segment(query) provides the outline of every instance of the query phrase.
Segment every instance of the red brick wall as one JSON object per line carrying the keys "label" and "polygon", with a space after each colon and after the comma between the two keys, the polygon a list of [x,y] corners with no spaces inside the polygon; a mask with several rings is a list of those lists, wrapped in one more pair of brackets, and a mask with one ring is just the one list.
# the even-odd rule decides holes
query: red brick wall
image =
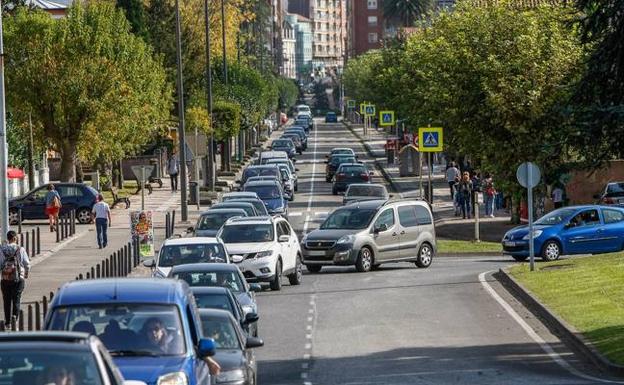
{"label": "red brick wall", "polygon": [[572,178],[566,186],[566,192],[571,204],[594,203],[593,195],[600,193],[607,182],[624,181],[624,160],[617,160],[611,162],[600,169],[593,172],[579,171],[572,172]]}

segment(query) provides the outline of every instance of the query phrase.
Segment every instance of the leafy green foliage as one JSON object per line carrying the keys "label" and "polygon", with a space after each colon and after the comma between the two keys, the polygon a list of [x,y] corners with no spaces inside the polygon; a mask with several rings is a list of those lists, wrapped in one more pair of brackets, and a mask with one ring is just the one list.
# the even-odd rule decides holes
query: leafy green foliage
{"label": "leafy green foliage", "polygon": [[212,129],[209,114],[205,108],[196,106],[188,108],[185,114],[186,122],[186,127],[187,131],[193,131],[196,129],[201,132],[207,135],[211,135]]}
{"label": "leafy green foliage", "polygon": [[299,90],[294,80],[281,77],[274,79],[274,83],[277,88],[279,97],[278,107],[282,109],[287,109],[295,104],[298,98]]}
{"label": "leafy green foliage", "polygon": [[221,141],[234,136],[238,134],[241,126],[241,108],[237,103],[224,100],[216,100],[213,106],[213,124],[216,139]]}
{"label": "leafy green foliage", "polygon": [[384,6],[384,16],[387,18],[399,18],[404,24],[404,26],[412,26],[414,22],[428,13],[433,8],[434,2],[431,0],[384,0],[383,4]]}

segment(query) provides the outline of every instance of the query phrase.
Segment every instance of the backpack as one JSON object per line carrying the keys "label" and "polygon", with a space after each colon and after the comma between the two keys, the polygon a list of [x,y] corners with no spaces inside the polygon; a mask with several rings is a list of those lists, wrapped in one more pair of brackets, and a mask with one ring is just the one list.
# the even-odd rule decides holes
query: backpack
{"label": "backpack", "polygon": [[12,256],[7,256],[5,251],[3,249],[3,253],[5,258],[1,268],[1,281],[20,281],[20,270],[21,268],[18,256],[21,250],[21,247],[18,247],[15,251]]}

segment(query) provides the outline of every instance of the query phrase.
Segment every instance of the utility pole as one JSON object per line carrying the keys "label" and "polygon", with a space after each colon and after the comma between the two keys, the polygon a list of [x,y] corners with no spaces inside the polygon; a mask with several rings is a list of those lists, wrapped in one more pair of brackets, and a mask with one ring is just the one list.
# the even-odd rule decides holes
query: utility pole
{"label": "utility pole", "polygon": [[8,214],[9,210],[8,205],[8,180],[7,175],[8,149],[6,139],[5,99],[4,74],[4,56],[3,39],[2,14],[0,11],[0,179],[3,183],[0,183],[0,240],[4,242],[6,239],[6,235],[9,229],[9,225]]}
{"label": "utility pole", "polygon": [[184,102],[183,79],[181,48],[181,25],[179,4],[179,0],[175,0],[176,31],[176,46],[177,76],[178,111],[179,119],[178,131],[180,152],[180,163],[181,207],[181,220],[184,222],[188,220],[187,193],[186,145],[185,136]]}
{"label": "utility pole", "polygon": [[208,157],[207,167],[208,181],[208,186],[212,192],[214,191],[216,182],[216,174],[214,154],[214,136],[212,116],[212,85],[211,62],[210,24],[209,13],[209,5],[208,0],[204,0],[205,10],[205,22],[206,44],[206,64],[207,94],[207,110],[210,120],[211,132],[208,141],[208,149],[207,153]]}
{"label": "utility pole", "polygon": [[[226,54],[226,45],[225,22],[225,0],[221,0],[221,10],[222,32],[222,64],[224,80],[224,84],[227,89],[228,83],[228,72]],[[224,142],[224,147],[223,151],[222,156],[226,155],[225,161],[226,171],[230,171],[231,151],[231,138],[227,138]]]}

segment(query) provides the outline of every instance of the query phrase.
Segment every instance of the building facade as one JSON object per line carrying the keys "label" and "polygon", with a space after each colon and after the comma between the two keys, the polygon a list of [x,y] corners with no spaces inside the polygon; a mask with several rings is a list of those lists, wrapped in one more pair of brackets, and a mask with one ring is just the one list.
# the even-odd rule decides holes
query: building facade
{"label": "building facade", "polygon": [[295,54],[297,78],[299,80],[305,82],[309,81],[313,69],[312,65],[313,55],[313,39],[312,24],[311,20],[303,16],[293,14],[296,19],[296,24],[295,28],[296,32],[296,41]]}
{"label": "building facade", "polygon": [[296,25],[297,21],[295,15],[286,14],[282,23],[282,76],[293,79],[297,78],[297,67],[296,54]]}

